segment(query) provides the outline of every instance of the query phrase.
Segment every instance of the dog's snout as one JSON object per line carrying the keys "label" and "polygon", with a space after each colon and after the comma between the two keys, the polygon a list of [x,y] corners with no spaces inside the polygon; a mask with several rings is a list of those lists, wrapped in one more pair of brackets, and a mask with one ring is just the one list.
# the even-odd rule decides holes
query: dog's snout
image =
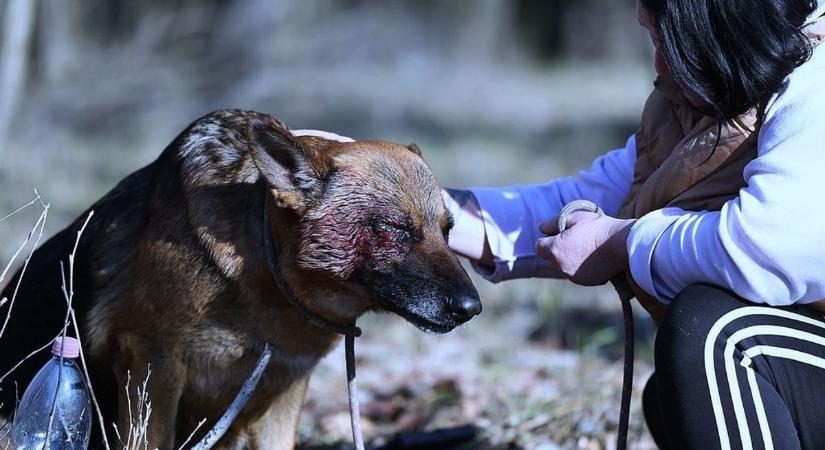
{"label": "dog's snout", "polygon": [[449,305],[450,310],[457,318],[463,322],[470,320],[473,317],[481,313],[482,309],[481,303],[478,297],[466,294],[462,294],[451,297]]}

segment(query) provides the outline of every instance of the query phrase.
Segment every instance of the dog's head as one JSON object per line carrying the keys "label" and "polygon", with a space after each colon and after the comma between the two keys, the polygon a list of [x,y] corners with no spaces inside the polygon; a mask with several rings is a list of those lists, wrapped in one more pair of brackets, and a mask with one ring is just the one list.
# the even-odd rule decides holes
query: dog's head
{"label": "dog's head", "polygon": [[269,186],[275,205],[294,212],[298,231],[295,244],[295,262],[297,269],[328,278],[330,282],[347,284],[367,296],[368,308],[387,310],[398,314],[425,331],[445,333],[481,312],[479,296],[469,277],[446,243],[453,220],[444,203],[439,185],[415,145],[405,146],[379,141],[344,143],[313,137],[296,137],[274,122],[256,122],[250,127],[250,145],[253,159]]}

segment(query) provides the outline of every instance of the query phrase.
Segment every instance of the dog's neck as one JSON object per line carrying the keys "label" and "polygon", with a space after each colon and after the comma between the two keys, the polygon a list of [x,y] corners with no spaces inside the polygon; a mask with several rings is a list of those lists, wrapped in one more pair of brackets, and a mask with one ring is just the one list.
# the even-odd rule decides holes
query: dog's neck
{"label": "dog's neck", "polygon": [[[302,315],[307,322],[321,329],[347,336],[361,336],[361,329],[354,325],[357,318],[363,311],[362,307],[354,311],[342,311],[333,309],[333,298],[328,298],[326,302],[312,302],[306,301],[297,295],[288,278],[290,270],[281,262],[287,259],[280,256],[293,249],[280,246],[276,237],[285,235],[283,227],[277,225],[284,222],[273,218],[284,213],[266,200],[263,209],[263,244],[267,267],[272,278],[282,295],[290,306]],[[298,291],[304,293],[306,297],[312,297],[326,295],[321,292],[314,292],[305,288],[302,288]],[[320,311],[318,305],[327,306],[324,311]]]}

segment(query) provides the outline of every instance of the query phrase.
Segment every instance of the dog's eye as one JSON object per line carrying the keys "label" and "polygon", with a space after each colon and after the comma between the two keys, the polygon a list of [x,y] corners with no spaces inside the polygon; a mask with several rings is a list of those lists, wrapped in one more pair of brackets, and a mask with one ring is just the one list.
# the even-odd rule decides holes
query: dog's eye
{"label": "dog's eye", "polygon": [[397,242],[402,243],[410,239],[412,234],[408,227],[395,223],[380,221],[374,221],[372,227],[377,234],[389,235],[393,236]]}
{"label": "dog's eye", "polygon": [[447,210],[445,224],[442,229],[442,233],[445,241],[449,241],[449,235],[454,226],[454,218],[452,214]]}

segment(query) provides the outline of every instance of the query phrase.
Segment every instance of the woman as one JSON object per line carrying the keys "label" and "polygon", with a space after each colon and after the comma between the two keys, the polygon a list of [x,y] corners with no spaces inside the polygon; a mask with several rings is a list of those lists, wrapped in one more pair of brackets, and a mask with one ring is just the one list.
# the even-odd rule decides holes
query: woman
{"label": "woman", "polygon": [[[472,260],[475,268],[491,281],[530,277],[565,278],[582,285],[599,285],[624,272],[639,299],[660,324],[655,349],[655,373],[644,390],[644,415],[658,445],[663,448],[825,448],[825,420],[820,403],[825,399],[825,318],[817,309],[825,298],[825,215],[815,198],[825,192],[825,45],[818,45],[825,34],[824,6],[808,0],[640,0],[637,6],[640,24],[648,30],[656,50],[655,67],[660,76],[645,108],[640,129],[624,146],[597,159],[591,168],[575,177],[545,184],[494,189],[447,190],[446,200],[457,221],[450,238],[452,249]],[[606,214],[576,213],[560,235],[553,220],[565,202],[585,198],[598,204]]]}

